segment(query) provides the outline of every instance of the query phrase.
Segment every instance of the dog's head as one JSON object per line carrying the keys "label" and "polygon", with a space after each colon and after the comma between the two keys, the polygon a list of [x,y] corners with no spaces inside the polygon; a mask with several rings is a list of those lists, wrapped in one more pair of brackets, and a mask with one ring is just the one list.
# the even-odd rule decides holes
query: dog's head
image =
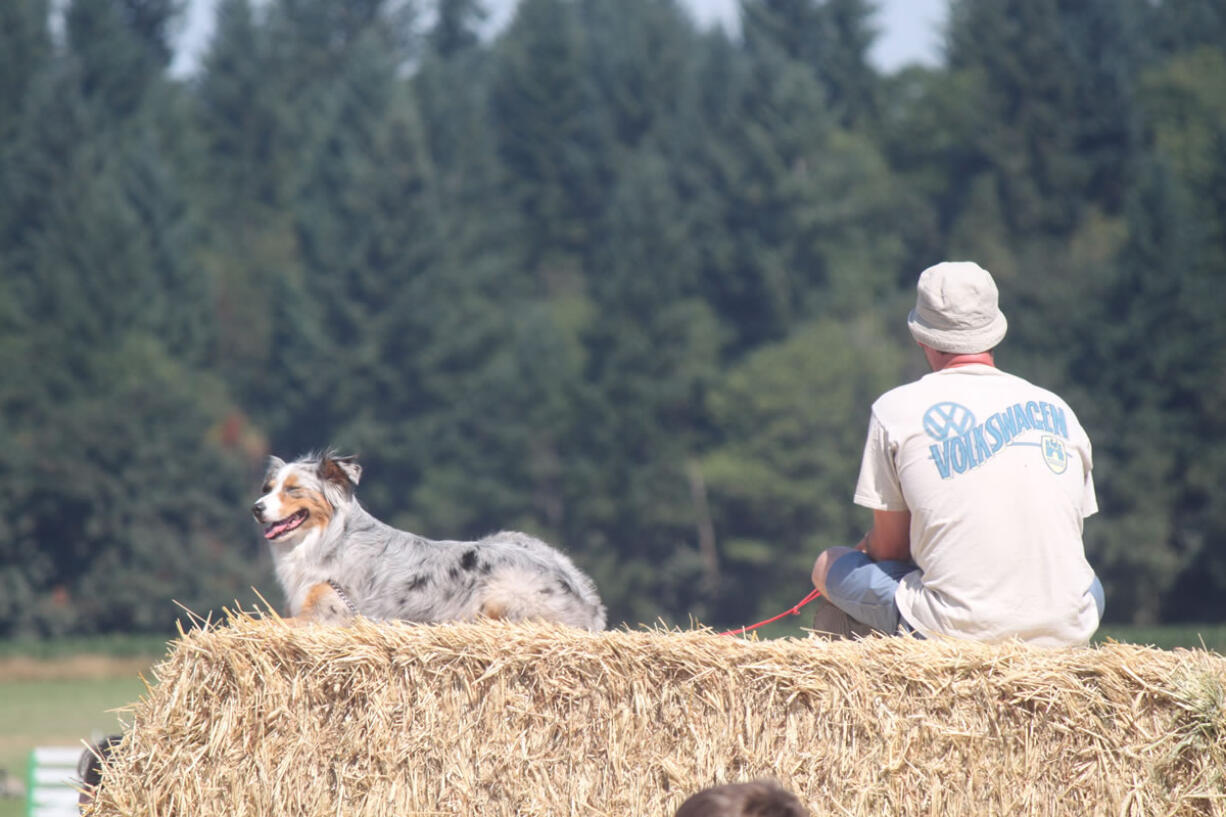
{"label": "dog's head", "polygon": [[305,539],[309,533],[326,528],[338,511],[352,501],[361,473],[361,467],[354,457],[341,457],[329,452],[316,457],[307,457],[288,463],[276,457],[270,457],[269,466],[261,490],[263,495],[252,506],[253,515],[261,527],[266,541],[282,546],[293,546]]}

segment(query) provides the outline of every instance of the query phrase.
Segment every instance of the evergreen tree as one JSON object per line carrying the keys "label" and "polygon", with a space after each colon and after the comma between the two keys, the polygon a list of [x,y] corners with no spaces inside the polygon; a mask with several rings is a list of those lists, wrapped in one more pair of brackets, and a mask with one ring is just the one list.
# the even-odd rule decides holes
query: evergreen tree
{"label": "evergreen tree", "polygon": [[1143,4],[1132,0],[1067,3],[1060,0],[959,0],[951,6],[949,62],[956,73],[966,73],[982,87],[974,91],[978,117],[966,123],[969,130],[959,136],[975,148],[973,166],[958,168],[965,185],[984,167],[994,175],[1008,229],[1019,237],[1047,234],[1068,236],[1078,225],[1089,203],[1117,212],[1139,147],[1134,95],[1135,75],[1142,51]]}
{"label": "evergreen tree", "polygon": [[752,50],[778,49],[789,58],[805,65],[813,71],[824,92],[827,104],[843,126],[872,125],[878,117],[881,96],[880,79],[868,60],[868,53],[877,34],[871,22],[878,9],[872,0],[742,0],[743,30],[747,46]]}
{"label": "evergreen tree", "polygon": [[186,4],[185,0],[113,0],[123,16],[125,26],[145,47],[159,70],[168,67],[173,57],[173,33],[178,19],[185,9]]}
{"label": "evergreen tree", "polygon": [[[272,132],[274,154],[283,162],[298,164],[310,162],[315,146],[330,122],[319,113],[329,110],[337,78],[344,72],[355,48],[377,47],[387,53],[400,69],[415,57],[415,4],[406,0],[356,0],[340,3],[329,0],[272,0],[262,11],[262,86],[283,126]],[[374,47],[360,44],[369,40],[378,41]]]}
{"label": "evergreen tree", "polygon": [[499,137],[499,152],[508,172],[509,187],[504,197],[523,214],[528,268],[536,274],[541,293],[552,293],[575,285],[580,252],[590,237],[591,225],[602,209],[609,176],[604,163],[608,147],[608,132],[589,77],[586,47],[574,4],[568,0],[523,0],[496,52],[491,100],[493,122]]}
{"label": "evergreen tree", "polygon": [[[1113,603],[1137,624],[1158,622],[1163,598],[1195,552],[1180,511],[1185,472],[1199,455],[1201,443],[1183,437],[1192,424],[1195,401],[1180,395],[1200,380],[1199,343],[1190,336],[1170,337],[1167,324],[1173,315],[1191,316],[1182,300],[1195,268],[1195,242],[1181,197],[1168,172],[1152,165],[1129,205],[1128,238],[1107,285],[1081,307],[1082,320],[1074,346],[1071,376],[1085,392],[1080,410],[1095,447],[1095,480],[1102,518],[1087,522],[1087,548]],[[1109,395],[1110,399],[1091,399],[1091,395]]]}
{"label": "evergreen tree", "polygon": [[1098,0],[1088,3],[1064,3],[1061,25],[1072,58],[1072,69],[1077,80],[1074,107],[1074,149],[1080,162],[1086,165],[1087,180],[1081,196],[1109,213],[1120,213],[1143,150],[1142,131],[1142,112],[1137,93],[1139,78],[1152,59],[1152,48],[1145,25],[1146,4],[1130,0],[1122,2]]}
{"label": "evergreen tree", "polygon": [[675,0],[582,0],[579,10],[596,101],[605,114],[611,140],[612,162],[619,165],[625,152],[642,148],[644,140],[658,133],[662,122],[668,120],[682,103],[682,98],[691,86],[696,39],[693,31]]}
{"label": "evergreen tree", "polygon": [[306,401],[317,397],[310,391],[321,338],[313,306],[305,293],[292,210],[305,165],[298,106],[282,92],[283,82],[268,31],[255,14],[249,0],[223,0],[217,7],[215,32],[191,88],[192,188],[203,230],[199,262],[216,283],[215,320],[217,328],[216,365],[261,430],[277,439]]}
{"label": "evergreen tree", "polygon": [[209,286],[194,265],[180,183],[170,169],[160,128],[173,122],[158,74],[138,77],[137,66],[151,67],[148,45],[114,7],[87,0],[67,9],[68,46],[32,84],[20,129],[6,151],[14,166],[0,213],[0,260],[18,311],[30,321],[2,345],[40,363],[3,396],[4,421],[13,434],[15,467],[0,472],[0,492],[11,515],[12,548],[31,555],[3,579],[16,602],[0,614],[0,632],[52,633],[106,629],[166,629],[177,614],[170,597],[196,605],[226,602],[214,594],[223,585],[232,600],[236,576],[249,573],[250,548],[229,548],[247,526],[235,526],[232,500],[242,481],[242,460],[211,435],[231,408],[224,392],[197,368],[209,357]]}
{"label": "evergreen tree", "polygon": [[[713,609],[719,611],[718,627],[746,622],[798,600],[811,587],[808,579],[815,556],[829,546],[854,544],[871,523],[868,513],[850,503],[862,452],[869,407],[876,396],[903,381],[906,367],[905,347],[874,318],[810,323],[779,343],[761,346],[729,370],[709,398],[714,422],[725,438],[703,458],[702,465],[710,491],[720,558],[727,570]],[[762,588],[748,595],[746,587]]]}
{"label": "evergreen tree", "polygon": [[800,316],[810,287],[819,287],[825,270],[807,258],[793,256],[798,240],[790,219],[799,200],[816,193],[809,173],[816,165],[830,127],[823,115],[821,91],[812,77],[802,66],[772,51],[747,60],[719,35],[712,38],[699,72],[698,108],[691,114],[702,126],[685,126],[679,135],[688,166],[680,172],[695,173],[694,183],[707,189],[713,200],[693,213],[692,238],[701,253],[701,292],[732,331],[729,352],[737,355],[757,344],[782,337]]}
{"label": "evergreen tree", "polygon": [[350,49],[360,40],[374,36],[381,38],[383,45],[397,51],[405,58],[411,56],[401,50],[409,47],[413,37],[415,6],[402,0],[349,0],[341,4],[324,0],[273,0],[267,12],[267,23],[271,37],[283,59],[282,68],[303,82],[326,78],[346,59]]}
{"label": "evergreen tree", "polygon": [[1200,47],[1219,48],[1226,39],[1226,10],[1218,0],[1163,0],[1149,5],[1146,29],[1161,50],[1168,54],[1194,50]]}
{"label": "evergreen tree", "polygon": [[[593,570],[613,592],[605,591],[606,604],[629,620],[651,620],[665,610],[676,614],[708,599],[719,574],[702,531],[709,521],[695,464],[705,427],[705,393],[715,379],[721,338],[714,314],[697,296],[699,258],[687,236],[684,222],[672,217],[681,207],[661,156],[646,150],[626,166],[599,232],[602,237],[594,255],[591,294],[594,313],[585,335],[585,422],[576,426],[568,451],[581,452],[582,460],[573,464],[570,491],[574,527],[567,539],[593,555]],[[593,540],[595,535],[616,547],[617,558]]]}
{"label": "evergreen tree", "polygon": [[[1126,261],[1134,275],[1169,277],[1167,298],[1139,299],[1133,309],[1153,312],[1154,327],[1178,314],[1178,331],[1155,329],[1142,350],[1161,370],[1160,414],[1164,432],[1162,442],[1177,457],[1171,480],[1175,490],[1169,544],[1184,556],[1180,580],[1164,594],[1163,616],[1177,619],[1210,620],[1222,614],[1221,594],[1213,590],[1226,580],[1226,560],[1214,545],[1226,532],[1226,516],[1213,498],[1226,472],[1226,425],[1220,409],[1226,389],[1226,326],[1220,318],[1222,283],[1226,278],[1226,199],[1221,188],[1226,179],[1226,50],[1201,46],[1176,56],[1146,76],[1144,96],[1157,157],[1153,190],[1136,198]],[[1148,283],[1137,295],[1142,297],[1154,284]],[[1172,245],[1187,248],[1174,255]]]}
{"label": "evergreen tree", "polygon": [[[28,116],[13,143],[13,166],[5,230],[11,237],[10,273],[19,293],[38,314],[55,315],[62,329],[84,344],[105,342],[118,326],[153,332],[182,360],[200,362],[208,352],[208,284],[190,264],[184,209],[178,181],[164,160],[158,114],[151,108],[112,107],[98,98],[99,89],[115,83],[97,67],[113,63],[126,76],[128,62],[122,52],[135,46],[108,16],[96,18],[103,29],[94,37],[82,25],[91,17],[77,16],[78,36],[89,41],[90,58],[99,58],[110,47],[116,55],[91,67],[71,53],[40,78],[27,109]],[[157,99],[151,90],[147,100],[150,107]]]}
{"label": "evergreen tree", "polygon": [[291,127],[284,102],[270,93],[272,65],[265,33],[257,23],[250,0],[221,0],[216,11],[214,35],[204,56],[194,90],[198,113],[194,124],[202,133],[201,194],[209,203],[208,219],[222,219],[237,206],[262,207],[266,216],[287,203],[292,194],[291,156],[283,148],[284,132]]}
{"label": "evergreen tree", "polygon": [[429,36],[430,47],[412,78],[413,95],[417,103],[426,150],[432,161],[439,206],[447,210],[448,228],[457,231],[444,242],[450,247],[480,253],[492,243],[497,245],[507,240],[507,234],[515,231],[514,217],[497,197],[505,182],[498,156],[498,141],[491,113],[490,90],[492,74],[488,50],[482,47],[475,26],[484,15],[481,4],[466,0],[441,3],[439,18]]}
{"label": "evergreen tree", "polygon": [[48,0],[14,0],[0,5],[0,146],[7,144],[20,121],[24,103],[34,79],[46,69],[51,50],[48,26]]}
{"label": "evergreen tree", "polygon": [[720,36],[708,39],[709,48],[697,74],[698,87],[666,143],[682,191],[696,191],[682,212],[701,255],[701,291],[730,329],[728,354],[735,357],[760,343],[782,338],[792,327],[819,313],[858,307],[893,290],[902,244],[892,236],[893,224],[903,222],[887,167],[875,147],[836,128],[824,112],[821,91],[810,71],[775,48],[741,55]]}
{"label": "evergreen tree", "polygon": [[214,379],[203,377],[166,356],[155,339],[134,333],[72,359],[56,332],[33,331],[25,349],[43,364],[47,376],[29,378],[4,414],[15,441],[9,466],[0,471],[0,495],[7,503],[8,534],[3,546],[18,569],[4,572],[5,598],[0,607],[0,632],[7,636],[126,631],[169,632],[180,613],[176,601],[202,615],[247,593],[258,574],[254,569],[256,537],[242,515],[248,501],[244,488],[252,481],[241,458],[224,446],[216,431],[230,406]]}
{"label": "evergreen tree", "polygon": [[969,125],[975,132],[959,135],[974,145],[979,155],[975,158],[994,172],[1008,230],[1017,233],[1065,229],[1078,217],[1075,192],[1084,182],[1072,151],[1073,134],[1064,113],[1072,110],[1076,95],[1067,55],[1061,52],[1060,23],[1056,0],[1026,3],[1007,0],[967,0],[950,7],[950,62],[955,71],[974,72],[986,87],[979,96],[982,106],[979,117]]}
{"label": "evergreen tree", "polygon": [[480,40],[478,29],[488,14],[481,0],[439,0],[436,10],[436,21],[428,37],[431,52],[441,58],[448,59],[459,53],[478,47]]}
{"label": "evergreen tree", "polygon": [[[269,357],[269,316],[276,286],[267,286],[270,272],[292,266],[292,255],[283,248],[293,245],[281,224],[281,241],[269,240],[281,206],[288,198],[285,163],[275,146],[284,125],[276,114],[284,109],[263,95],[268,62],[249,0],[222,0],[216,8],[214,32],[192,88],[192,128],[197,135],[192,182],[207,232],[201,260],[218,282],[216,318],[220,335],[217,364],[243,396],[267,373]],[[282,249],[269,259],[269,245]]]}
{"label": "evergreen tree", "polygon": [[337,436],[345,423],[370,422],[385,412],[393,417],[412,414],[419,381],[414,356],[397,356],[406,336],[420,343],[424,304],[414,303],[406,295],[437,253],[437,209],[422,134],[413,103],[396,75],[395,55],[373,34],[354,43],[321,114],[320,137],[310,157],[304,186],[296,206],[298,243],[303,257],[305,290],[318,305],[323,344],[316,362],[322,376],[317,376],[313,396],[321,399],[289,435],[301,445],[318,448]]}
{"label": "evergreen tree", "polygon": [[479,536],[499,527],[528,529],[566,548],[596,577],[615,620],[699,619],[738,625],[796,600],[817,551],[856,540],[868,518],[848,502],[871,398],[920,369],[899,320],[914,297],[915,273],[942,257],[974,257],[994,272],[1012,322],[1001,365],[1065,395],[1094,440],[1100,514],[1086,521],[1088,554],[1107,584],[1110,620],[1209,619],[1224,611],[1226,513],[1215,492],[1226,476],[1226,325],[1218,305],[1226,272],[1226,17],[1215,0],[957,0],[951,7],[948,68],[914,68],[882,78],[869,66],[874,0],[742,0],[743,38],[696,30],[675,0],[523,0],[510,26],[491,41],[483,38],[484,0],[438,0],[429,19],[414,0],[218,0],[216,33],[198,75],[182,83],[165,77],[180,0],[7,0],[0,7],[0,365],[18,374],[0,381],[0,636],[127,628],[164,630],[181,602],[200,612],[271,581],[245,508],[263,455],[338,445],[364,457],[363,500],[389,522],[439,537]]}
{"label": "evergreen tree", "polygon": [[65,26],[69,49],[78,67],[80,85],[84,96],[113,116],[124,117],[133,115],[143,101],[151,83],[156,80],[169,55],[169,48],[164,38],[165,15],[169,12],[167,0],[74,0],[65,12]]}
{"label": "evergreen tree", "polygon": [[[528,229],[529,215],[518,211],[506,195],[517,181],[501,161],[502,144],[491,94],[498,59],[473,42],[466,48],[430,52],[412,79],[430,159],[435,208],[435,256],[414,277],[403,297],[415,327],[397,347],[405,359],[418,361],[419,413],[402,423],[404,443],[417,477],[409,508],[398,515],[406,526],[444,536],[483,535],[498,527],[519,526],[558,542],[563,527],[566,497],[560,443],[570,418],[565,395],[579,365],[576,336],[586,313],[575,261],[533,268],[545,257],[567,257],[559,250],[538,253]],[[557,289],[550,298],[541,289]]]}

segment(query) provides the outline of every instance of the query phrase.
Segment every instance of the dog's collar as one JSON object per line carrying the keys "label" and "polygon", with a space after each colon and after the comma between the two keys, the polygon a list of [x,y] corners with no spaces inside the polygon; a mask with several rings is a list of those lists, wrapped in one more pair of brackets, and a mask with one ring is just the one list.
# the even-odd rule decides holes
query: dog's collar
{"label": "dog's collar", "polygon": [[348,595],[338,583],[333,580],[327,582],[344,604],[352,615],[358,615],[358,610]]}

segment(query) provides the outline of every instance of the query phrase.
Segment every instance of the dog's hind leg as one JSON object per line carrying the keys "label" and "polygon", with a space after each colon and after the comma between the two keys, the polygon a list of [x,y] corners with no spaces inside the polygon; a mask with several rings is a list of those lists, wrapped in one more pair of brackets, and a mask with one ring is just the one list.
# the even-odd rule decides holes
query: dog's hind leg
{"label": "dog's hind leg", "polygon": [[519,621],[536,619],[556,622],[575,627],[596,630],[603,628],[603,616],[598,617],[579,597],[574,585],[555,576],[544,575],[539,572],[508,567],[494,573],[487,585],[478,614],[487,618]]}
{"label": "dog's hind leg", "polygon": [[493,600],[487,600],[482,605],[479,614],[482,617],[494,620],[499,620],[507,617],[507,606],[499,601]]}
{"label": "dog's hind leg", "polygon": [[319,582],[308,589],[298,614],[284,621],[294,626],[311,623],[330,624],[342,624],[347,622],[354,616],[350,604],[341,594],[339,587],[330,582]]}

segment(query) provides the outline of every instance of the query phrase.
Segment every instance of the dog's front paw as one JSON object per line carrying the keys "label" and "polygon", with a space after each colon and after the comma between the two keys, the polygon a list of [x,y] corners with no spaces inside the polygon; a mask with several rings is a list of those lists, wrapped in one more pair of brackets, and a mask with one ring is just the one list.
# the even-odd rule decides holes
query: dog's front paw
{"label": "dog's front paw", "polygon": [[320,582],[310,587],[297,614],[289,618],[283,620],[292,626],[303,626],[311,623],[330,625],[347,624],[354,616],[354,611],[350,602],[340,587],[331,582]]}

